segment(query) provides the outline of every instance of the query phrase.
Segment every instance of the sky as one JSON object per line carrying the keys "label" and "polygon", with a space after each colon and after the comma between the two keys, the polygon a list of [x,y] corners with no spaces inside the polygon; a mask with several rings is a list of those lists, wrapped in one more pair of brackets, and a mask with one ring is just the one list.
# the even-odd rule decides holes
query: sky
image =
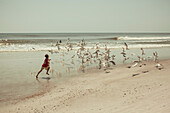
{"label": "sky", "polygon": [[45,33],[76,32],[170,32],[170,0],[0,0],[0,33]]}

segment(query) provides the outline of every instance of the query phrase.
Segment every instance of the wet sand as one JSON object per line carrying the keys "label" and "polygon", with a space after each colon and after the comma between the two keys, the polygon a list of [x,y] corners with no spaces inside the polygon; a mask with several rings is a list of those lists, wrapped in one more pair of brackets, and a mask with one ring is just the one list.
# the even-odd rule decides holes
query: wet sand
{"label": "wet sand", "polygon": [[39,95],[35,95],[35,96],[31,98],[27,98],[17,103],[9,104],[5,106],[1,106],[1,113],[7,113],[9,112],[14,113],[18,112],[19,113],[40,112],[59,113],[120,113],[118,112],[125,113],[169,113],[170,111],[170,77],[169,72],[170,74],[170,60],[163,60],[158,63],[163,65],[163,69],[159,69],[154,66],[158,64],[154,62],[143,62],[147,65],[145,65],[129,68],[132,64],[128,64],[117,66],[110,70],[105,71],[95,72],[89,74],[85,74],[78,76],[73,77],[57,85],[51,90],[44,94]]}

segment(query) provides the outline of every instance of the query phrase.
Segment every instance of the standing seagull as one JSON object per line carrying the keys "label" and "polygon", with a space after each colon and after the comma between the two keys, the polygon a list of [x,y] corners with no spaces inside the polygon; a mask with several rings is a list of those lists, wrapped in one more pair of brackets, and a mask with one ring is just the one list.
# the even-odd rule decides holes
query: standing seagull
{"label": "standing seagull", "polygon": [[59,45],[58,40],[56,44],[56,45],[58,49],[59,51],[60,49],[60,43]]}
{"label": "standing seagull", "polygon": [[141,48],[142,53],[141,54],[141,55],[145,55],[143,48]]}
{"label": "standing seagull", "polygon": [[126,57],[126,54],[124,48],[122,46],[123,51],[120,53],[124,56],[122,57]]}
{"label": "standing seagull", "polygon": [[154,61],[157,62],[158,58],[158,53],[156,52],[153,53],[154,57]]}

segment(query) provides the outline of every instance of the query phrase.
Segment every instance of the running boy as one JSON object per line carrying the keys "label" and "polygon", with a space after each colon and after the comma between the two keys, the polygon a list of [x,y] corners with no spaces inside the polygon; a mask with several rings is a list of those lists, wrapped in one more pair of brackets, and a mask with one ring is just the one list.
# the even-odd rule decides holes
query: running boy
{"label": "running boy", "polygon": [[38,76],[44,68],[45,69],[47,70],[46,74],[49,75],[48,71],[49,71],[50,68],[49,63],[49,61],[52,59],[49,59],[49,55],[47,53],[45,56],[46,59],[45,59],[40,71],[37,73],[36,78],[38,78]]}

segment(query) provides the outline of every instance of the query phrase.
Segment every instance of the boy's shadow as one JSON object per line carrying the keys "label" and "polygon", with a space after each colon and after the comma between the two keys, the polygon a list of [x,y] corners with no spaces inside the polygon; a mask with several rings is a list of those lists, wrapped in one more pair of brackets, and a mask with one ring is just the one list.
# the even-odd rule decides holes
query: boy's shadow
{"label": "boy's shadow", "polygon": [[36,81],[39,83],[43,82],[39,79],[43,79],[47,81],[48,84],[49,82],[51,78],[52,77],[42,77],[40,78],[36,78]]}
{"label": "boy's shadow", "polygon": [[52,78],[50,77],[41,77],[41,79],[51,80],[50,79]]}

